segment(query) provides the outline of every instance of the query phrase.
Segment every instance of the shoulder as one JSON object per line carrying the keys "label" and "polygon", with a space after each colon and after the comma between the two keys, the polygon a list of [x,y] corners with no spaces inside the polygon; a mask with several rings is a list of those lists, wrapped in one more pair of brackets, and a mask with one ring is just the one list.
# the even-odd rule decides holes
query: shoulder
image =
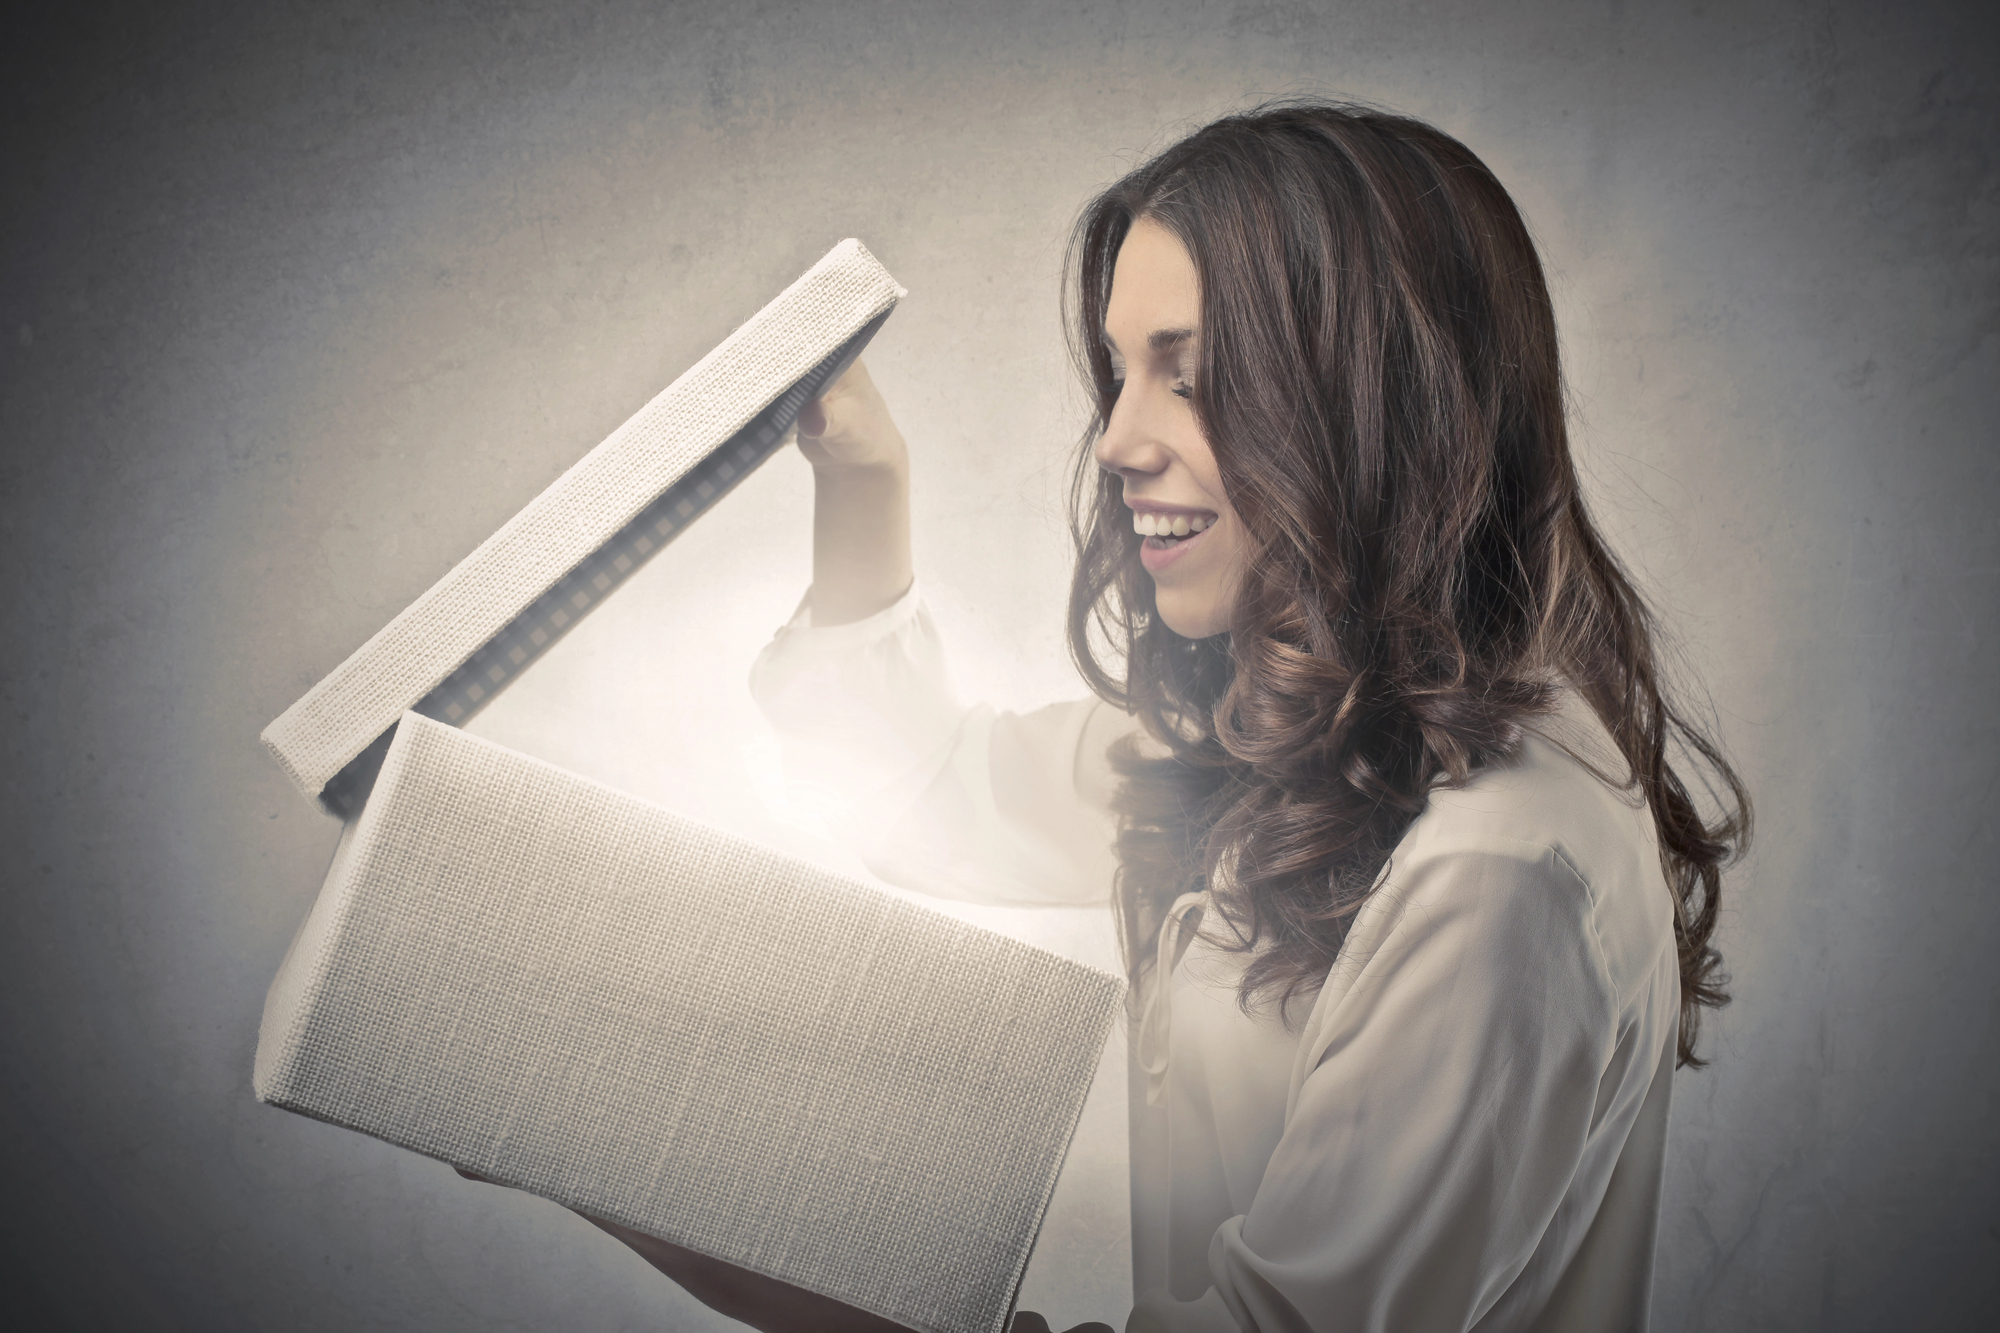
{"label": "shoulder", "polygon": [[1497,854],[1513,854],[1523,843],[1555,852],[1588,884],[1607,885],[1658,875],[1657,843],[1650,812],[1624,761],[1599,723],[1581,705],[1570,705],[1526,731],[1515,753],[1480,770],[1463,786],[1436,788],[1398,850],[1399,859],[1408,861],[1424,855],[1488,849]]}
{"label": "shoulder", "polygon": [[1436,789],[1394,853],[1385,890],[1401,885],[1421,893],[1428,911],[1451,907],[1483,913],[1529,913],[1542,930],[1565,922],[1593,942],[1614,992],[1628,997],[1657,971],[1662,952],[1673,950],[1672,898],[1662,873],[1652,815],[1609,735],[1581,703],[1572,702],[1527,732],[1515,754],[1482,770],[1463,786]]}

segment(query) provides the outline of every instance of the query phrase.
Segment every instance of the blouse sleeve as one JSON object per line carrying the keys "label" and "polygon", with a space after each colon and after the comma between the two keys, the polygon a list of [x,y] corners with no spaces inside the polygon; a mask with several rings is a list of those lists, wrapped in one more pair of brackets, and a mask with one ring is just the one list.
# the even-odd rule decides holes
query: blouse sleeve
{"label": "blouse sleeve", "polygon": [[1484,838],[1479,844],[1434,849],[1394,872],[1367,902],[1303,1034],[1291,1108],[1281,1137],[1247,1213],[1222,1223],[1209,1244],[1210,1289],[1199,1302],[1178,1302],[1165,1292],[1143,1293],[1129,1330],[1469,1330],[1523,1271],[1577,1173],[1610,1053],[1618,1004],[1592,923],[1590,890],[1556,851]]}
{"label": "blouse sleeve", "polygon": [[1104,756],[1109,743],[1133,725],[1124,715],[1095,700],[1068,701],[1019,715],[962,703],[953,690],[936,627],[914,586],[896,603],[864,621],[813,628],[804,605],[759,657],[751,673],[752,694],[780,737],[788,788],[877,874],[892,883],[944,897],[1017,905],[1086,904],[1107,899],[1115,866],[1108,802],[1112,781]]}

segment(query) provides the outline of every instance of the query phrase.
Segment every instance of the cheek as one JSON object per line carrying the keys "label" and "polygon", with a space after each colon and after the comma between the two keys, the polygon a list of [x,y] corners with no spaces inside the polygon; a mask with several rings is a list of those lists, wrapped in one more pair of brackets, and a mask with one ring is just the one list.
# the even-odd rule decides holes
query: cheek
{"label": "cheek", "polygon": [[1213,553],[1218,558],[1213,561],[1208,582],[1220,615],[1226,620],[1232,613],[1247,559],[1248,549],[1240,524],[1232,522],[1228,530],[1229,541]]}
{"label": "cheek", "polygon": [[1239,515],[1231,509],[1221,509],[1222,522],[1217,525],[1217,536],[1222,539],[1211,553],[1211,563],[1219,570],[1225,568],[1233,569],[1241,560],[1249,544],[1246,539],[1246,530]]}

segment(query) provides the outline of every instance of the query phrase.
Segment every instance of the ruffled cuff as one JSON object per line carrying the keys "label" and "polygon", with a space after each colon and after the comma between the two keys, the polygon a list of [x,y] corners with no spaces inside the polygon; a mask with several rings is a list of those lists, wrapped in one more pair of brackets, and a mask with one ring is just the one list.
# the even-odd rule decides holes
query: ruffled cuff
{"label": "ruffled cuff", "polygon": [[833,815],[867,802],[893,788],[904,791],[924,782],[943,764],[968,711],[954,694],[940,638],[915,583],[897,602],[860,621],[818,628],[810,623],[810,593],[751,667],[750,692],[780,739],[789,790],[811,810]]}
{"label": "ruffled cuff", "polygon": [[868,617],[834,626],[814,626],[811,617],[812,588],[807,589],[790,620],[778,630],[773,642],[760,657],[759,665],[783,644],[792,643],[795,651],[812,652],[835,651],[869,643],[904,631],[916,620],[923,606],[919,585],[914,579],[909,588],[894,602]]}

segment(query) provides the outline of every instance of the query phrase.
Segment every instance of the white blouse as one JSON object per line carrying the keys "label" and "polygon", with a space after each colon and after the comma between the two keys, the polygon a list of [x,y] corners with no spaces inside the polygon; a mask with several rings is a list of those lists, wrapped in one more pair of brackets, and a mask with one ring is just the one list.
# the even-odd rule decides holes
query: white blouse
{"label": "white blouse", "polygon": [[[1127,1330],[1620,1330],[1645,1328],[1679,1000],[1672,909],[1649,816],[1620,759],[1589,710],[1574,704],[1526,736],[1517,754],[1460,788],[1435,790],[1356,917],[1338,960],[1298,1031],[1236,1003],[1242,958],[1195,937],[1199,898],[1182,899],[1163,931],[1164,958],[1183,950],[1164,992],[1147,996],[1134,1046],[1132,1171],[1135,1306]],[[867,621],[812,629],[803,613],[780,632],[753,668],[752,691],[781,736],[789,778],[815,791],[872,869],[890,882],[944,896],[1014,904],[1107,903],[1115,866],[1106,747],[1136,723],[1099,701],[1074,701],[1019,715],[960,705],[952,695],[935,627],[915,591]]]}

